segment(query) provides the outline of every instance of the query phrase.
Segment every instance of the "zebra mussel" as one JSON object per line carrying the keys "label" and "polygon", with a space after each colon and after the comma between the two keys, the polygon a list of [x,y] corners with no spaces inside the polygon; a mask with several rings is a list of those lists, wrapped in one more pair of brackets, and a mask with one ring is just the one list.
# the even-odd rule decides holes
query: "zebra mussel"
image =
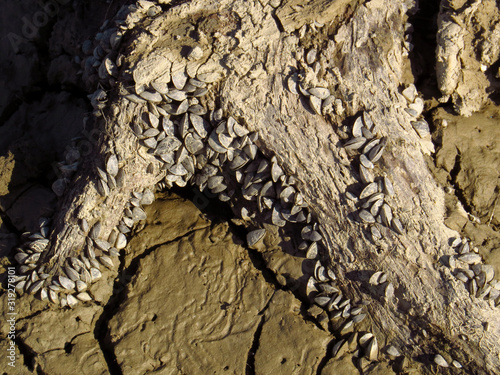
{"label": "zebra mussel", "polygon": [[[344,149],[349,153],[359,153],[359,175],[364,187],[358,199],[352,192],[346,192],[346,196],[351,200],[365,200],[358,212],[359,222],[370,225],[371,239],[376,242],[381,239],[382,235],[378,226],[386,226],[398,234],[404,234],[403,224],[393,211],[386,198],[394,196],[394,187],[387,176],[376,178],[373,173],[376,164],[381,158],[388,143],[387,137],[378,137],[379,131],[368,112],[364,111],[361,116],[356,117],[351,129],[352,137],[344,143]],[[290,91],[296,94],[301,94],[309,98],[309,105],[316,114],[325,114],[337,100],[328,88],[316,86],[305,89],[305,83],[300,79],[299,75],[295,73],[288,78],[287,84]],[[306,64],[313,65],[317,55],[310,50],[306,55]]]}
{"label": "zebra mussel", "polygon": [[450,245],[457,253],[449,256],[448,257],[448,265],[451,269],[454,276],[459,280],[463,282],[472,297],[484,300],[488,302],[493,306],[498,307],[500,304],[500,282],[494,278],[495,274],[493,266],[483,263],[481,256],[476,248],[469,239],[457,237],[450,240]]}
{"label": "zebra mussel", "polygon": [[381,239],[382,235],[378,226],[382,225],[391,229],[398,234],[404,234],[404,229],[400,220],[393,214],[393,210],[389,204],[388,199],[395,195],[392,183],[387,176],[380,177],[376,178],[372,171],[375,167],[375,163],[380,159],[387,144],[387,137],[375,138],[376,131],[375,126],[368,113],[364,112],[362,116],[357,117],[352,127],[352,132],[353,138],[344,144],[344,148],[349,151],[355,151],[362,150],[359,159],[359,176],[364,185],[361,193],[357,196],[350,192],[346,193],[348,197],[360,206],[358,216],[361,223],[369,224],[372,240],[375,242]]}
{"label": "zebra mussel", "polygon": [[404,110],[411,117],[411,124],[413,128],[419,136],[421,138],[429,138],[430,134],[430,130],[429,125],[423,118],[420,118],[424,108],[424,104],[423,99],[419,97],[415,86],[411,84],[401,92],[402,96],[407,100],[408,107]]}

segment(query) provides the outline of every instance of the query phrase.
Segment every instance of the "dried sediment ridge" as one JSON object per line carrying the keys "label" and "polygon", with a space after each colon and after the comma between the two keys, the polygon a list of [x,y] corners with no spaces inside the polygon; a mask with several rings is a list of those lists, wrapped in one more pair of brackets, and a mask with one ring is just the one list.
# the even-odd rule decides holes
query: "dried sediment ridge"
{"label": "dried sediment ridge", "polygon": [[[165,38],[165,24],[200,13],[205,14],[229,7],[225,21],[225,29],[209,42],[212,47],[206,73],[216,73],[219,90],[209,107],[217,101],[224,111],[243,121],[249,129],[259,131],[261,149],[276,153],[286,168],[296,176],[306,200],[317,214],[334,268],[351,299],[363,298],[375,300],[369,307],[375,334],[405,348],[409,356],[432,352],[448,343],[461,359],[478,361],[471,366],[498,369],[498,312],[481,301],[470,301],[461,283],[456,283],[450,273],[438,263],[439,256],[451,253],[447,242],[452,233],[442,225],[443,213],[435,209],[442,206],[442,192],[433,181],[424,163],[419,141],[404,110],[404,100],[398,93],[402,46],[392,42],[400,40],[403,13],[401,4],[373,1],[357,8],[349,22],[338,30],[332,43],[325,37],[322,45],[316,45],[323,55],[318,75],[323,82],[310,82],[336,88],[335,93],[342,101],[346,112],[320,118],[284,87],[284,78],[290,74],[290,56],[295,56],[294,63],[303,59],[297,52],[300,41],[295,35],[285,36],[279,32],[280,13],[257,2],[250,6],[246,3],[217,4],[210,5],[194,2],[175,7],[161,15],[147,26],[148,33],[138,31],[124,65],[140,61],[146,66],[151,51],[161,56],[161,44],[166,57],[180,52]],[[392,179],[396,195],[393,205],[408,231],[402,237],[384,229],[384,244],[379,256],[364,229],[352,220],[353,205],[345,199],[345,191],[356,182],[348,155],[338,146],[340,140],[334,124],[363,110],[367,110],[383,135],[390,140],[379,167]],[[118,135],[117,130],[126,128],[134,116],[141,116],[141,106],[118,100],[112,104],[106,123],[107,140],[98,154],[100,166],[111,149],[120,149],[122,155],[131,157],[124,166],[128,179],[122,194],[107,197],[106,207],[118,207],[116,217],[109,215],[103,233],[116,225],[131,193],[154,185],[163,175],[153,167],[153,173],[145,173],[150,163],[147,155],[138,159],[135,137],[132,133]],[[49,254],[52,266],[57,268],[71,251],[83,246],[84,238],[75,219],[88,219],[108,215],[110,211],[92,212],[100,198],[89,186],[95,178],[94,168],[87,167],[67,196],[59,217],[55,219],[56,240]],[[396,287],[395,301],[381,301],[356,275],[361,271],[380,270],[387,272]],[[470,328],[489,320],[493,328],[488,332],[460,332],[465,321]],[[424,326],[436,341],[428,344],[417,334],[419,325]],[[470,342],[456,339],[459,333],[469,334]],[[482,334],[481,347],[473,345]],[[237,31],[242,29],[246,30],[245,36]],[[120,143],[112,144],[119,135]]]}
{"label": "dried sediment ridge", "polygon": [[469,117],[474,112],[478,111],[489,101],[488,94],[492,87],[496,87],[495,78],[498,74],[493,68],[499,56],[498,42],[500,38],[500,30],[498,26],[499,15],[496,2],[488,0],[483,2],[475,2],[466,5],[459,1],[441,2],[440,11],[438,17],[438,26],[436,58],[436,69],[438,86],[443,96],[440,101],[445,102],[450,98],[456,112],[463,116]]}

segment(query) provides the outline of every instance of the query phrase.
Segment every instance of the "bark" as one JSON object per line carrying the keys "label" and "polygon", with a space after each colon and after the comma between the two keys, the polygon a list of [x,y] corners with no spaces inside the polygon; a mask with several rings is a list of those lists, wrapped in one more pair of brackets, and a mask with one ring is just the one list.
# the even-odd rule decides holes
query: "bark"
{"label": "bark", "polygon": [[[327,254],[345,292],[353,300],[368,300],[373,332],[379,337],[380,346],[391,343],[401,348],[406,356],[427,362],[438,352],[445,352],[466,365],[469,373],[499,373],[500,363],[499,357],[500,313],[484,301],[470,298],[465,288],[440,261],[441,256],[454,254],[448,240],[457,234],[444,226],[444,193],[431,177],[424,156],[430,146],[419,139],[403,109],[406,103],[399,90],[404,60],[402,46],[406,18],[404,2],[375,0],[361,4],[357,1],[314,1],[300,10],[285,0],[276,10],[265,1],[194,1],[172,7],[156,18],[139,24],[125,37],[120,82],[110,93],[110,105],[99,122],[104,130],[93,156],[87,160],[62,204],[51,239],[53,244],[45,260],[55,272],[69,255],[78,254],[85,240],[85,235],[78,227],[77,219],[86,218],[91,224],[100,218],[104,225],[102,232],[107,233],[118,224],[131,192],[152,186],[164,177],[158,161],[139,147],[129,124],[140,115],[145,106],[119,99],[119,87],[131,90],[131,75],[138,81],[149,82],[169,72],[171,65],[182,61],[199,72],[215,72],[218,77],[206,103],[210,107],[219,106],[251,130],[259,132],[259,145],[266,155],[277,155],[287,170],[298,178],[301,190],[317,217],[328,245]],[[392,180],[396,192],[391,205],[407,230],[403,236],[386,229],[382,245],[376,245],[370,239],[368,228],[358,223],[353,214],[357,207],[345,197],[346,191],[361,192],[357,161],[341,147],[346,128],[361,111],[369,111],[381,134],[390,140],[376,171]],[[286,79],[299,70],[312,85],[329,87],[342,102],[344,110],[322,116],[315,115],[304,98],[287,90]],[[126,176],[123,187],[115,190],[106,198],[101,198],[95,190],[96,166],[102,167],[106,156],[111,150],[118,155]],[[387,301],[368,285],[367,277],[378,269],[386,272],[396,288],[395,298]],[[204,59],[195,62],[185,60],[181,53],[181,47],[199,45],[204,49]],[[304,61],[305,51],[314,46],[318,49],[320,67],[317,76]],[[315,31],[309,26],[304,36],[298,30],[307,22],[318,20],[325,23],[343,17],[344,21],[339,28],[327,25]],[[482,324],[490,322],[490,331],[483,331]],[[457,337],[463,333],[470,339],[466,342]],[[186,30],[196,30],[196,41]],[[149,163],[153,163],[153,173],[146,173]],[[423,329],[430,335],[426,339]]]}

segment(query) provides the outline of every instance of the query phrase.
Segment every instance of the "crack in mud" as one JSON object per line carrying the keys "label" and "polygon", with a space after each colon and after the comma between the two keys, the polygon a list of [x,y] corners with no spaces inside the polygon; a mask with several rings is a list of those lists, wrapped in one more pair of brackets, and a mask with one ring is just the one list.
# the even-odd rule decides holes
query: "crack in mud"
{"label": "crack in mud", "polygon": [[[19,351],[23,356],[23,360],[24,364],[31,372],[35,371],[35,366],[34,368],[35,360],[35,359],[37,355],[28,345],[26,345],[22,339],[16,336],[16,346],[18,347]],[[37,374],[41,374],[39,375],[45,374],[40,368],[36,368]]]}
{"label": "crack in mud", "polygon": [[[246,250],[253,265],[256,270],[260,271],[265,281],[269,284],[276,290],[281,290],[291,292],[301,305],[300,310],[300,316],[304,321],[313,323],[317,328],[324,331],[324,329],[316,319],[307,313],[307,307],[311,303],[301,297],[294,283],[290,286],[288,286],[288,282],[297,283],[298,281],[287,278],[287,284],[286,286],[281,285],[277,280],[276,274],[266,266],[266,262],[262,254],[258,251],[245,247]],[[235,235],[242,238],[245,231],[242,227],[230,223],[230,227]]]}
{"label": "crack in mud", "polygon": [[65,343],[64,347],[60,347],[54,348],[38,353],[33,357],[35,357],[56,351],[65,351],[66,354],[70,354],[72,352],[72,348],[76,345],[72,343],[77,337],[91,333],[93,332],[91,331],[86,331],[73,336],[69,341]]}
{"label": "crack in mud", "polygon": [[42,310],[37,311],[34,313],[17,319],[17,322],[20,322],[31,319],[41,314],[45,311],[48,310],[48,306],[45,306],[47,307],[40,309]]}
{"label": "crack in mud", "polygon": [[[179,236],[178,236],[171,240],[157,244],[147,249],[142,253],[133,259],[128,267],[124,269],[123,268],[119,270],[119,274],[123,276],[124,275],[136,275],[139,265],[140,261],[148,256],[153,252],[159,248],[163,246],[172,244],[181,240],[182,239],[190,236],[196,232],[206,229],[209,225],[208,224],[205,226],[190,230]],[[120,286],[119,285],[120,290],[124,290],[130,280],[129,280]],[[116,281],[115,286],[116,288]]]}
{"label": "crack in mud", "polygon": [[65,343],[64,347],[53,348],[49,350],[40,353],[37,355],[53,352],[53,351],[64,350],[66,354],[71,354],[72,350],[75,345],[73,342],[77,337],[91,333],[93,332],[91,331],[85,331],[74,336],[67,342]]}
{"label": "crack in mud", "polygon": [[259,311],[258,315],[263,315],[254,333],[252,344],[248,352],[245,370],[245,375],[255,375],[255,355],[260,345],[260,338],[264,324],[266,323],[265,316],[265,312],[268,308],[275,293],[273,292],[263,309]]}
{"label": "crack in mud", "polygon": [[94,336],[98,343],[102,353],[107,365],[109,373],[112,375],[122,375],[122,370],[118,363],[117,358],[112,347],[106,342],[108,333],[107,325],[110,319],[114,316],[115,312],[116,311],[112,311],[117,308],[114,304],[116,303],[119,307],[119,303],[123,300],[115,298],[112,296],[106,306],[104,306],[103,311],[101,315],[97,321],[94,330]]}
{"label": "crack in mud", "polygon": [[130,265],[126,268],[122,267],[125,255],[121,253],[120,260],[120,266],[113,287],[113,292],[108,301],[103,307],[103,311],[96,323],[94,331],[94,336],[99,344],[102,353],[106,361],[110,375],[122,375],[123,373],[119,364],[108,334],[108,323],[117,313],[122,303],[127,300],[127,286],[132,279],[132,276],[136,274],[139,267],[140,261],[162,246],[177,242],[183,238],[189,236],[197,231],[207,228],[204,227],[191,230],[171,240],[153,246],[147,249],[142,253],[133,259]]}
{"label": "crack in mud", "polygon": [[462,157],[461,152],[457,147],[456,149],[457,153],[455,159],[454,165],[452,169],[449,174],[450,175],[450,179],[455,191],[454,194],[458,200],[462,205],[466,211],[469,215],[470,213],[474,212],[473,209],[467,201],[465,195],[458,182],[458,176],[461,170],[461,159]]}
{"label": "crack in mud", "polygon": [[283,286],[278,282],[275,274],[273,271],[266,267],[266,263],[261,253],[256,250],[246,248],[250,259],[254,267],[259,271],[260,271],[266,282],[271,285],[274,289],[279,290],[292,290]]}
{"label": "crack in mud", "polygon": [[[337,340],[334,338],[326,345],[325,355],[321,360],[318,365],[316,373],[316,375],[321,375],[324,367],[325,367],[329,360],[333,358],[332,353],[332,349],[335,344]],[[344,343],[345,346],[348,343]]]}
{"label": "crack in mud", "polygon": [[262,314],[262,316],[258,326],[254,334],[253,339],[252,345],[249,350],[247,355],[247,359],[245,371],[245,375],[255,375],[255,355],[260,345],[260,338],[265,320],[264,312],[268,305],[258,314]]}
{"label": "crack in mud", "polygon": [[[293,283],[290,287],[281,285],[277,280],[276,275],[273,271],[266,266],[266,262],[262,255],[259,251],[247,248],[245,248],[253,265],[256,270],[260,271],[265,281],[269,284],[276,290],[291,292],[300,303],[300,316],[303,321],[313,323],[319,330],[326,331],[317,320],[317,319],[307,313],[307,309],[311,302],[301,297],[296,286],[295,288]],[[244,232],[243,228],[230,223],[233,233],[237,236],[242,237],[242,233]],[[296,284],[298,281],[291,279],[286,280]],[[264,311],[267,307],[267,304],[264,309]],[[271,297],[269,301],[273,298]]]}

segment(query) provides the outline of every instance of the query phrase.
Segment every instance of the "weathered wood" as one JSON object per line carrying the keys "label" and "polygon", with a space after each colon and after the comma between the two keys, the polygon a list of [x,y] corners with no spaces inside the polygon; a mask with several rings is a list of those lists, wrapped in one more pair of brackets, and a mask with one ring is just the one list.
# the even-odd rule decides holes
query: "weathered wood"
{"label": "weathered wood", "polygon": [[[319,34],[306,36],[307,43],[318,46],[323,56],[317,78],[303,62],[302,40],[280,32],[271,7],[241,0],[210,3],[195,1],[175,7],[156,19],[138,27],[132,39],[124,65],[138,70],[137,62],[157,55],[174,62],[180,60],[179,47],[184,43],[197,44],[186,33],[175,39],[183,23],[199,25],[199,42],[209,57],[206,64],[197,70],[214,71],[223,78],[217,82],[219,89],[205,104],[214,109],[217,99],[227,115],[232,115],[260,134],[259,146],[269,155],[276,154],[289,172],[297,176],[303,193],[317,216],[329,247],[328,254],[347,295],[354,300],[368,299],[373,331],[378,337],[401,348],[404,354],[414,358],[424,355],[430,358],[438,351],[445,350],[466,364],[470,373],[498,373],[499,360],[500,313],[485,302],[470,298],[462,283],[455,280],[450,271],[439,263],[440,256],[454,253],[447,243],[454,233],[443,225],[444,197],[427,168],[423,155],[426,150],[411,127],[409,118],[403,110],[406,104],[399,92],[403,62],[402,39],[405,20],[403,1],[374,0],[358,6],[334,35]],[[105,234],[117,224],[130,193],[153,185],[162,178],[162,172],[148,174],[145,169],[155,158],[142,152],[129,129],[130,122],[139,115],[141,106],[117,100],[106,116],[105,135],[94,156],[88,160],[55,220],[54,244],[49,254],[51,267],[55,270],[68,256],[79,252],[85,237],[77,227],[77,219],[86,217],[91,225],[98,218],[103,221]],[[362,111],[369,111],[380,133],[390,140],[377,172],[392,179],[396,195],[391,203],[408,231],[400,236],[389,230],[383,230],[384,244],[380,249],[369,240],[369,231],[353,219],[354,204],[345,198],[346,190],[360,192],[355,161],[341,148],[340,129]],[[311,82],[332,88],[346,110],[323,118],[313,113],[303,98],[286,90],[286,77],[303,68]],[[118,154],[127,176],[124,186],[105,199],[99,197],[94,187],[96,165],[102,166],[107,151],[112,149]],[[396,288],[395,300],[387,301],[371,291],[362,274],[379,270],[386,272]],[[298,29],[315,14],[315,6],[308,7],[301,16],[291,16],[290,3],[285,3],[277,15],[286,30]],[[335,17],[338,10],[334,2],[325,2],[323,10]],[[144,82],[157,78],[163,71],[157,67],[150,75],[141,75]],[[482,323],[490,321],[490,331],[482,331]],[[458,339],[459,334],[468,335],[469,342]],[[431,337],[426,339],[422,333],[424,327]],[[205,22],[209,17],[214,23]]]}
{"label": "weathered wood", "polygon": [[[67,257],[80,254],[83,250],[88,233],[84,233],[80,228],[80,221],[85,218],[91,226],[99,220],[102,224],[101,235],[105,241],[112,229],[116,227],[121,219],[126,205],[134,191],[140,191],[153,186],[165,176],[165,171],[160,171],[160,164],[157,159],[138,145],[137,137],[133,133],[130,126],[134,120],[140,123],[142,113],[146,108],[146,104],[137,104],[124,100],[119,100],[110,108],[117,110],[112,118],[100,118],[97,122],[100,127],[99,138],[94,141],[92,153],[85,160],[81,170],[75,178],[72,186],[64,197],[59,210],[54,218],[53,234],[50,239],[52,246],[44,255],[41,261],[47,264],[47,270],[54,275],[63,266]],[[115,153],[118,157],[120,167],[123,171],[123,186],[111,190],[109,197],[102,197],[98,192],[96,186],[98,180],[97,167],[105,170],[105,158],[110,153]],[[153,173],[147,173],[147,167],[153,163]]]}

